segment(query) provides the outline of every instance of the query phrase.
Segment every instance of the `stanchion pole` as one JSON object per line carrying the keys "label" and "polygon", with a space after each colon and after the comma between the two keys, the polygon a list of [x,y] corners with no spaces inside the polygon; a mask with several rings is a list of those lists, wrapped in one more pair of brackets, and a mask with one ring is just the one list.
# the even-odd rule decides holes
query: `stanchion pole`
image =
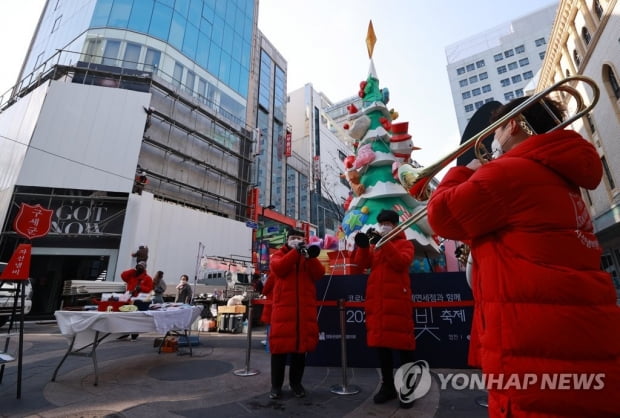
{"label": "stanchion pole", "polygon": [[251,297],[248,302],[248,320],[247,339],[246,360],[244,369],[238,369],[233,371],[234,374],[238,376],[252,376],[260,373],[259,371],[254,369],[250,369],[250,361],[251,345],[252,323],[253,308],[252,301]]}
{"label": "stanchion pole", "polygon": [[358,393],[362,390],[358,386],[352,385],[348,385],[347,370],[347,363],[346,336],[346,327],[345,312],[344,299],[338,299],[338,305],[340,318],[341,340],[341,357],[342,379],[342,385],[332,385],[329,392],[340,395],[353,395]]}

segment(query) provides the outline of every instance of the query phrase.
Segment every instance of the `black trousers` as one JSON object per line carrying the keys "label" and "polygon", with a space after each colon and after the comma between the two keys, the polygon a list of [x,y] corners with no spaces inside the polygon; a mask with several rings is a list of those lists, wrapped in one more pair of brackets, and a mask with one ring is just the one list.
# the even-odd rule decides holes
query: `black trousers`
{"label": "black trousers", "polygon": [[289,382],[292,385],[300,385],[303,375],[305,367],[305,361],[306,353],[292,353],[288,354],[271,354],[271,382],[272,388],[281,388],[284,382],[286,363],[290,355]]}
{"label": "black trousers", "polygon": [[398,350],[382,347],[377,347],[377,349],[380,365],[382,380],[383,384],[393,385],[394,381],[393,368],[394,370],[393,357],[393,352],[399,352],[400,356],[400,365],[415,361],[414,360],[414,352],[411,350]]}

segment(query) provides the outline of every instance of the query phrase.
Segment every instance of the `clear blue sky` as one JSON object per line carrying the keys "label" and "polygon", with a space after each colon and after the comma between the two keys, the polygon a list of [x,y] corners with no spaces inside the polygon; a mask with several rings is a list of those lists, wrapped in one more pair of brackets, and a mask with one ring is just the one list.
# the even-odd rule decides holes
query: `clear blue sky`
{"label": "clear blue sky", "polygon": [[[450,92],[446,68],[445,47],[478,33],[558,2],[554,0],[436,0],[432,1],[412,0],[259,0],[259,28],[288,61],[288,90],[292,91],[309,82],[335,102],[357,94],[359,82],[366,78],[369,66],[365,40],[368,22],[372,19],[377,38],[373,58],[381,86],[390,89],[390,105],[400,113],[399,121],[409,121],[414,143],[424,149],[414,152],[414,158],[423,165],[428,165],[455,148],[460,139]],[[0,50],[3,61],[0,71],[0,94],[8,90],[15,82],[45,0],[0,0]]]}

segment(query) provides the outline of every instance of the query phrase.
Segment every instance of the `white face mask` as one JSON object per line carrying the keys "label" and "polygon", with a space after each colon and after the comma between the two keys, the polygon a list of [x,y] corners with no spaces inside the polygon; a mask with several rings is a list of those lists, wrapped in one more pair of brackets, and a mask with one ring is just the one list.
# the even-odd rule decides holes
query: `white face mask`
{"label": "white face mask", "polygon": [[289,239],[287,243],[287,245],[291,248],[296,248],[299,244],[303,242],[303,240],[295,238],[296,239]]}
{"label": "white face mask", "polygon": [[502,148],[502,144],[496,139],[494,138],[492,142],[491,148],[492,152],[492,158],[495,159],[502,155],[504,152]]}
{"label": "white face mask", "polygon": [[380,224],[379,229],[380,234],[384,235],[390,232],[393,228],[392,226],[388,225],[381,225]]}

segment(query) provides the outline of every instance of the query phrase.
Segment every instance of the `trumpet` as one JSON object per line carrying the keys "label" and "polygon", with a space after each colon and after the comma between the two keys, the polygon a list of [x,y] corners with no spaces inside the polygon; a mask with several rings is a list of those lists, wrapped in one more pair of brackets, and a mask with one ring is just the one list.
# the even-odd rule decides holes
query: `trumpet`
{"label": "trumpet", "polygon": [[[427,201],[431,193],[429,183],[440,171],[457,158],[473,147],[477,159],[483,164],[489,161],[488,154],[482,142],[498,128],[510,120],[516,117],[534,105],[539,104],[553,117],[558,124],[546,132],[547,133],[564,128],[585,115],[593,109],[599,100],[600,92],[599,88],[593,80],[588,77],[577,75],[561,80],[531,97],[516,107],[510,112],[469,139],[448,155],[427,167],[419,168],[414,167],[409,164],[403,164],[398,170],[399,180],[415,199],[422,202]],[[559,120],[547,106],[543,100],[550,94],[564,94],[562,102],[566,103],[573,99],[575,103],[575,113],[563,121]],[[427,209],[425,205],[410,217],[381,238],[374,248],[378,248],[425,217],[427,213]],[[589,105],[585,105],[585,101],[577,85],[580,81],[590,89],[592,98]]]}

